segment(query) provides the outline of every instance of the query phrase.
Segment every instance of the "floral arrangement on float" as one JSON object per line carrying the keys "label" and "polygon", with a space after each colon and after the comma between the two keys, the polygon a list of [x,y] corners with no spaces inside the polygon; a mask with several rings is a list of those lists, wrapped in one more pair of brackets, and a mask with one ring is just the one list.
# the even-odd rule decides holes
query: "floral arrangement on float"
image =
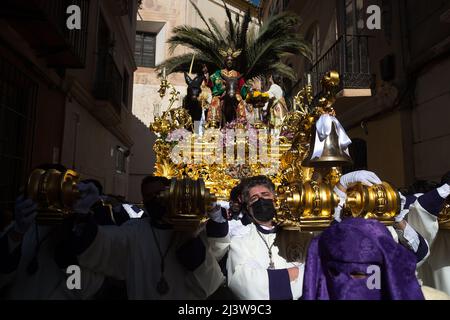
{"label": "floral arrangement on float", "polygon": [[256,90],[255,90],[248,93],[246,98],[246,102],[255,106],[258,106],[263,105],[269,101],[269,95],[267,92],[263,92]]}

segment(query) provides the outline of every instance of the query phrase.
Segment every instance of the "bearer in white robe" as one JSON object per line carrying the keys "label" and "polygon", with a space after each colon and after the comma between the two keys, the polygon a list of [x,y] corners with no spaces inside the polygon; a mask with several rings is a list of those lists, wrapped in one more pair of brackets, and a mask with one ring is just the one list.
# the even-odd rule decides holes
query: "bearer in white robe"
{"label": "bearer in white robe", "polygon": [[230,242],[227,264],[228,280],[228,286],[239,299],[258,299],[262,300],[275,299],[287,300],[300,298],[302,288],[303,264],[307,247],[310,237],[303,235],[299,232],[282,231],[272,223],[275,213],[274,201],[275,193],[273,183],[266,176],[257,176],[248,179],[245,183],[243,191],[244,201],[249,209],[249,214],[255,223],[248,224],[249,232],[241,237],[234,237]]}
{"label": "bearer in white robe", "polygon": [[[275,215],[275,210],[273,201],[275,196],[274,185],[267,177],[258,176],[250,178],[243,182],[243,201],[253,222],[247,226],[249,231],[240,236],[229,237],[229,249],[227,265],[228,279],[228,284],[233,293],[241,299],[280,299],[287,300],[300,298],[302,293],[302,285],[304,269],[304,264],[309,243],[315,235],[310,232],[305,232],[282,230],[272,222]],[[361,174],[352,176],[351,182],[362,181],[366,175]],[[369,184],[372,177],[367,177]]]}
{"label": "bearer in white robe", "polygon": [[165,206],[156,200],[156,195],[168,185],[168,179],[150,176],[143,180],[141,188],[145,206],[150,218],[136,219],[130,220],[121,226],[112,226],[98,227],[88,221],[80,225],[78,230],[75,230],[74,247],[78,255],[80,265],[117,279],[126,281],[128,297],[130,299],[205,299],[219,288],[224,281],[219,265],[207,246],[204,234],[192,234],[174,231],[172,226],[164,222]]}
{"label": "bearer in white robe", "polygon": [[419,269],[419,275],[425,285],[432,287],[445,292],[450,295],[450,230],[446,229],[439,229],[438,218],[446,200],[450,194],[450,187],[448,173],[446,178],[442,178],[442,185],[438,188],[422,195],[411,205],[407,221],[428,238],[431,246],[431,254],[425,262]]}
{"label": "bearer in white robe", "polygon": [[77,264],[76,257],[69,254],[62,245],[66,234],[70,234],[70,223],[65,222],[61,225],[55,226],[46,226],[38,225],[35,220],[37,213],[37,205],[30,199],[26,199],[22,196],[17,199],[15,207],[15,220],[6,230],[0,238],[0,288],[3,293],[2,299],[23,300],[60,299],[92,299],[104,282],[104,276],[81,268],[80,288],[69,288],[67,284],[68,273],[66,272],[68,266]]}
{"label": "bearer in white robe", "polygon": [[[228,284],[231,290],[241,299],[297,299],[301,297],[304,261],[309,243],[314,235],[310,233],[280,230],[271,222],[275,213],[273,204],[274,194],[273,184],[266,177],[254,177],[246,180],[243,193],[244,201],[248,205],[249,215],[254,220],[252,224],[248,225],[249,232],[241,237],[228,237],[229,245],[229,254],[227,263],[228,279]],[[345,190],[349,185],[359,182],[369,186],[382,182],[374,173],[367,171],[357,171],[342,176],[340,180],[341,190],[340,194],[341,198],[341,204],[335,209],[337,221],[339,221],[339,214],[345,199]],[[395,239],[397,232],[391,231]],[[226,236],[221,244],[225,246]]]}

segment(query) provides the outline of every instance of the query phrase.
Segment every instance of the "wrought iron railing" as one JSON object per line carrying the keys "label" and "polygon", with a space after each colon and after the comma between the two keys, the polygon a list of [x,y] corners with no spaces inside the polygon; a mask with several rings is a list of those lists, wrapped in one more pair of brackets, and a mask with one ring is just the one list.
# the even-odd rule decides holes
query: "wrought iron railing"
{"label": "wrought iron railing", "polygon": [[96,99],[109,101],[114,107],[119,116],[121,111],[122,95],[122,77],[118,68],[117,67],[111,54],[107,53],[103,53],[99,53],[99,58],[97,61],[97,66],[96,77],[94,87],[94,95]]}
{"label": "wrought iron railing", "polygon": [[[322,86],[320,82],[323,77],[328,71],[333,70],[338,71],[341,79],[339,89],[352,89],[371,88],[372,76],[370,72],[370,65],[368,47],[368,42],[369,36],[363,35],[341,35],[338,39],[318,60],[307,72],[311,75],[311,83],[313,87],[313,94],[315,96],[322,91]],[[302,85],[307,84],[307,78],[302,80]]]}

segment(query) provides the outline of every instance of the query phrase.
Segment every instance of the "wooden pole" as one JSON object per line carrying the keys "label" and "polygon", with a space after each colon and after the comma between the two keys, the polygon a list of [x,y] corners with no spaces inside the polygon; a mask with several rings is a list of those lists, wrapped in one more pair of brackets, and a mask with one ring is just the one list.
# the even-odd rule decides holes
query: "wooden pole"
{"label": "wooden pole", "polygon": [[196,54],[194,51],[192,58],[189,71],[189,75],[193,74],[192,73],[192,70],[195,57],[195,53]]}

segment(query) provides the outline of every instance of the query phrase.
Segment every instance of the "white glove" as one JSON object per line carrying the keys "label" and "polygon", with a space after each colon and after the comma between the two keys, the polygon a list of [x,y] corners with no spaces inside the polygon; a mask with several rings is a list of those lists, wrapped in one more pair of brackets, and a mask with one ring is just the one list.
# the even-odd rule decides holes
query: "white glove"
{"label": "white glove", "polygon": [[395,229],[397,233],[399,238],[399,242],[410,249],[414,252],[417,252],[418,248],[419,248],[420,242],[418,234],[407,222],[404,230],[400,229]]}
{"label": "white glove", "polygon": [[409,209],[404,209],[404,207],[406,203],[406,197],[404,197],[399,191],[400,200],[401,198],[401,202],[400,209],[401,207],[400,213],[393,219],[397,222],[401,222],[400,221],[404,220],[404,219],[406,215],[409,211]]}
{"label": "white glove", "polygon": [[346,200],[347,195],[346,194],[346,193],[342,191],[336,186],[335,186],[333,191],[338,195],[339,199],[339,204],[335,207],[333,216],[334,218],[337,222],[341,222],[342,221],[341,216],[341,212]]}
{"label": "white glove", "polygon": [[212,210],[211,210],[207,213],[210,219],[217,223],[223,223],[228,221],[223,217],[222,212],[222,207],[218,204],[216,203]]}
{"label": "white glove", "polygon": [[216,202],[216,204],[227,210],[230,208],[229,202],[227,201],[222,201],[220,200]]}
{"label": "white glove", "polygon": [[342,176],[341,177],[339,183],[346,189],[353,184],[360,182],[361,183],[368,186],[372,186],[374,184],[381,184],[381,181],[378,176],[374,173],[370,171],[362,170],[358,171],[351,172]]}
{"label": "white glove", "polygon": [[437,191],[441,197],[441,198],[446,199],[450,194],[450,185],[446,183],[445,184],[438,188],[437,187]]}
{"label": "white glove", "polygon": [[24,234],[29,228],[32,224],[37,214],[37,204],[30,199],[27,199],[22,195],[16,199],[14,213],[15,218],[14,229],[17,233]]}
{"label": "white glove", "polygon": [[79,183],[77,186],[80,193],[80,199],[74,204],[73,209],[76,213],[86,214],[90,212],[90,209],[96,202],[100,200],[99,192],[96,186],[92,183]]}

